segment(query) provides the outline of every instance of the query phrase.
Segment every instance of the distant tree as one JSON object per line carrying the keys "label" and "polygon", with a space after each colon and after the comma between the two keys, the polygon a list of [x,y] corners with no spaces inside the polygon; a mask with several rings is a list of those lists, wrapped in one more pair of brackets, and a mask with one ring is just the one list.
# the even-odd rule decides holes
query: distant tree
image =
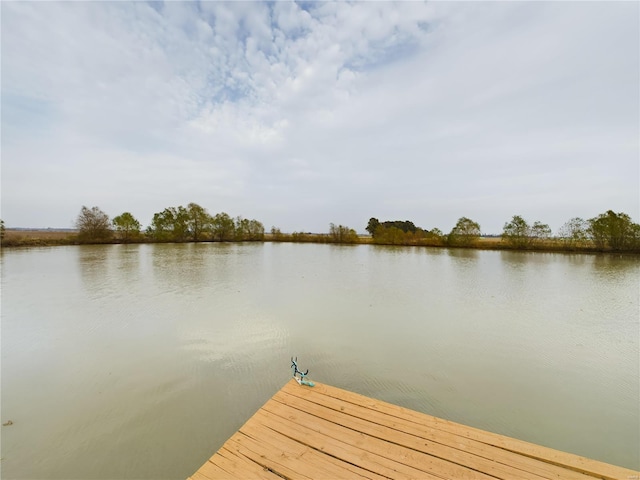
{"label": "distant tree", "polygon": [[417,244],[421,245],[430,246],[440,246],[445,244],[449,242],[449,235],[445,236],[441,230],[437,228],[434,228],[430,230],[424,230],[420,229],[413,235],[418,236],[418,240]]}
{"label": "distant tree", "polygon": [[371,217],[369,221],[366,228],[366,231],[370,233],[371,236],[374,236],[376,230],[380,224],[379,220],[376,218]]}
{"label": "distant tree", "polygon": [[186,208],[182,206],[178,206],[177,208],[173,208],[174,220],[174,225],[173,229],[174,233],[174,240],[177,241],[182,242],[186,241],[189,237],[191,233],[189,229],[189,214]]}
{"label": "distant tree", "polygon": [[241,216],[237,216],[234,221],[235,225],[234,230],[234,236],[235,240],[239,241],[243,241],[248,239],[249,233],[249,223],[250,223],[249,219],[242,218]]}
{"label": "distant tree", "polygon": [[253,219],[249,221],[248,236],[247,240],[254,241],[260,241],[264,240],[265,230],[264,225],[257,220]]}
{"label": "distant tree", "polygon": [[531,228],[529,225],[521,216],[515,215],[510,222],[505,223],[503,229],[502,238],[510,245],[517,248],[525,248],[531,245]]}
{"label": "distant tree", "polygon": [[235,231],[234,235],[236,240],[241,241],[256,241],[263,240],[265,230],[263,224],[256,220],[245,219],[239,216],[235,220]]}
{"label": "distant tree", "polygon": [[[377,243],[386,244],[417,244],[421,238],[425,237],[425,231],[418,227],[412,222],[408,220],[402,221],[397,220],[380,222],[378,219],[371,217],[366,228],[366,229],[372,236]],[[380,235],[384,238],[379,238]]]}
{"label": "distant tree", "polygon": [[155,213],[150,224],[146,230],[147,235],[157,241],[168,241],[171,239],[172,231],[172,216],[168,209],[166,209],[161,212]]}
{"label": "distant tree", "polygon": [[215,215],[212,222],[212,230],[213,238],[219,241],[229,241],[234,239],[235,231],[235,223],[233,219],[226,213],[222,212]]}
{"label": "distant tree", "polygon": [[156,240],[161,241],[168,241],[181,242],[186,241],[189,235],[189,215],[187,210],[183,206],[166,208],[161,212],[154,214],[150,227],[147,229],[147,233]]}
{"label": "distant tree", "polygon": [[515,215],[510,222],[505,223],[502,235],[502,239],[507,242],[510,246],[517,248],[527,248],[537,244],[540,244],[551,237],[552,232],[549,226],[538,221],[534,222],[533,226],[530,226],[521,216]]}
{"label": "distant tree", "polygon": [[402,245],[408,243],[407,238],[406,232],[394,226],[385,226],[384,224],[380,224],[375,232],[374,239],[375,243],[383,244],[388,245]]}
{"label": "distant tree", "polygon": [[542,243],[550,238],[552,234],[552,232],[549,225],[536,221],[531,228],[531,232],[532,242],[537,244]]}
{"label": "distant tree", "polygon": [[196,242],[202,239],[204,233],[208,232],[212,229],[213,219],[206,209],[194,203],[189,203],[187,207],[187,227],[192,240]]}
{"label": "distant tree", "polygon": [[448,236],[448,242],[450,245],[469,246],[475,243],[481,235],[480,225],[466,217],[461,217]]}
{"label": "distant tree", "polygon": [[5,233],[5,226],[4,221],[0,219],[0,243],[3,239],[4,241]]}
{"label": "distant tree", "polygon": [[413,222],[407,220],[403,221],[399,221],[387,221],[380,223],[385,227],[394,227],[406,233],[409,232],[414,233],[418,229]]}
{"label": "distant tree", "polygon": [[280,241],[283,239],[283,235],[280,228],[278,228],[274,226],[273,225],[270,232],[273,240]]}
{"label": "distant tree", "polygon": [[240,241],[256,241],[263,240],[265,230],[262,223],[254,219],[250,220],[239,216],[235,218],[234,235],[235,240]]}
{"label": "distant tree", "polygon": [[133,238],[139,236],[141,226],[138,220],[134,218],[130,212],[125,212],[120,215],[115,217],[112,222],[116,230],[124,242],[129,242]]}
{"label": "distant tree", "polygon": [[337,243],[356,243],[358,240],[358,236],[356,231],[346,226],[340,225],[336,225],[332,223],[330,225],[329,237],[332,242]]}
{"label": "distant tree", "polygon": [[571,248],[578,246],[583,246],[588,240],[588,235],[587,231],[589,226],[588,222],[583,219],[578,217],[574,217],[565,223],[558,231],[558,236],[566,247]]}
{"label": "distant tree", "polygon": [[615,251],[628,250],[638,248],[638,244],[640,233],[640,226],[634,223],[628,215],[624,213],[616,213],[611,210],[606,212],[588,220],[589,226],[587,230],[597,248],[602,249],[608,248]]}
{"label": "distant tree", "polygon": [[111,223],[107,214],[95,206],[90,209],[83,205],[80,212],[76,220],[76,227],[79,232],[78,237],[81,241],[92,242],[98,242],[110,240],[113,233],[110,227]]}

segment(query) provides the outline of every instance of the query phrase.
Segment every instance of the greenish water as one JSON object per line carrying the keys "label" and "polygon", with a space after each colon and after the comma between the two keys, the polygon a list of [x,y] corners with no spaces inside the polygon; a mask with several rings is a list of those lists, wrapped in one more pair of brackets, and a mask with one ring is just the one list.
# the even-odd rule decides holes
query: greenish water
{"label": "greenish water", "polygon": [[256,244],[115,245],[6,250],[2,252],[1,406],[2,426],[1,461],[2,479],[180,479],[191,474],[290,377],[289,358],[297,354],[301,368],[310,368],[309,378],[462,423],[623,466],[640,469],[640,355],[639,302],[640,260],[636,257],[432,249],[264,243]]}

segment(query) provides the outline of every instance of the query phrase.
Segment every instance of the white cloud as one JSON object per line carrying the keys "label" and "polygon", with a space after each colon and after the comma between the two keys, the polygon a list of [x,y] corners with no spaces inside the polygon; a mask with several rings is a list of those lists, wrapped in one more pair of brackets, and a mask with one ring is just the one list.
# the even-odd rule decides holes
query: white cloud
{"label": "white cloud", "polygon": [[83,204],[98,205],[113,216],[129,209],[144,222],[166,207],[196,201],[214,213],[224,210],[288,230],[325,231],[330,222],[346,224],[362,231],[369,217],[413,219],[419,225],[447,230],[462,215],[478,220],[485,231],[498,232],[511,215],[520,214],[558,226],[573,216],[592,216],[610,208],[629,213],[638,221],[638,80],[638,3],[583,3],[321,2],[304,5],[288,2],[166,2],[159,5],[117,2],[53,3],[9,2],[2,5],[2,215],[8,226],[66,226]]}

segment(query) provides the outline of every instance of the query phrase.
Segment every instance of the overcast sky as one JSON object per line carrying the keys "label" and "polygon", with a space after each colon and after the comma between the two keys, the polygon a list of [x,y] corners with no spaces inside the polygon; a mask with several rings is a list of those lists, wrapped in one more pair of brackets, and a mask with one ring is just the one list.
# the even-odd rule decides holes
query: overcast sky
{"label": "overcast sky", "polygon": [[410,220],[420,227],[448,232],[463,215],[480,223],[483,233],[499,233],[514,214],[549,224],[554,231],[572,217],[590,218],[611,208],[640,221],[639,170],[639,8],[639,2],[414,2],[304,3],[202,2],[1,2],[2,152],[2,217],[8,227],[72,227],[82,205],[97,206],[112,217],[129,210],[145,227],[163,208],[196,202],[213,214],[221,212],[261,221],[267,230],[327,232],[331,222],[364,231],[370,217],[386,220]]}

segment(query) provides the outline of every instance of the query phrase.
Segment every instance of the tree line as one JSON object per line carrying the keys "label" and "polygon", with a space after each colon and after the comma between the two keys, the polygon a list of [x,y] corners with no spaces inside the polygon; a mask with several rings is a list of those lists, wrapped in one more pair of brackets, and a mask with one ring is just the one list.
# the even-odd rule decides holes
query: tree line
{"label": "tree line", "polygon": [[473,246],[481,235],[480,225],[467,217],[461,217],[456,225],[447,236],[439,228],[427,229],[416,226],[412,221],[387,221],[381,222],[376,218],[371,218],[368,223],[366,229],[373,239],[374,243],[384,244],[401,245],[450,246]]}
{"label": "tree line", "polygon": [[[537,220],[531,224],[519,215],[514,215],[511,220],[505,223],[500,238],[502,242],[498,247],[525,249],[555,248],[566,250],[629,251],[640,252],[640,225],[632,221],[628,214],[609,211],[587,220],[577,217],[566,222],[553,237],[550,226]],[[482,235],[480,224],[466,217],[461,217],[448,235],[436,228],[428,230],[417,227],[411,221],[388,221],[382,222],[372,217],[365,228],[370,234],[374,243],[398,245],[415,245],[477,247]]]}
{"label": "tree line", "polygon": [[[572,218],[563,225],[554,237],[549,226],[539,221],[530,223],[518,214],[504,224],[502,233],[499,237],[490,239],[482,236],[480,224],[466,217],[461,217],[447,235],[437,228],[424,229],[407,220],[381,221],[372,217],[365,228],[371,237],[361,237],[351,227],[330,223],[328,234],[317,234],[298,232],[284,234],[275,226],[268,235],[261,222],[240,217],[233,218],[224,212],[212,216],[205,208],[191,202],[187,206],[169,207],[154,214],[150,225],[143,232],[140,223],[130,212],[125,212],[112,219],[98,207],[82,207],[75,223],[78,234],[55,243],[162,242],[242,241],[276,241],[353,244],[368,243],[391,245],[445,246],[475,248],[540,249],[547,250],[640,252],[640,225],[632,221],[629,215],[609,210],[595,217],[586,220],[578,217]],[[21,245],[19,240],[5,241],[5,223],[0,219],[0,237],[5,245]]]}
{"label": "tree line", "polygon": [[122,213],[111,220],[108,215],[96,206],[89,208],[83,205],[75,223],[78,233],[78,240],[85,243],[106,242],[117,240],[127,243],[144,241],[167,242],[232,241],[260,241],[264,239],[265,230],[263,224],[256,220],[245,219],[240,216],[233,218],[225,212],[212,215],[204,208],[194,203],[190,203],[186,206],[170,207],[154,214],[151,224],[142,232],[140,222],[129,212]]}

